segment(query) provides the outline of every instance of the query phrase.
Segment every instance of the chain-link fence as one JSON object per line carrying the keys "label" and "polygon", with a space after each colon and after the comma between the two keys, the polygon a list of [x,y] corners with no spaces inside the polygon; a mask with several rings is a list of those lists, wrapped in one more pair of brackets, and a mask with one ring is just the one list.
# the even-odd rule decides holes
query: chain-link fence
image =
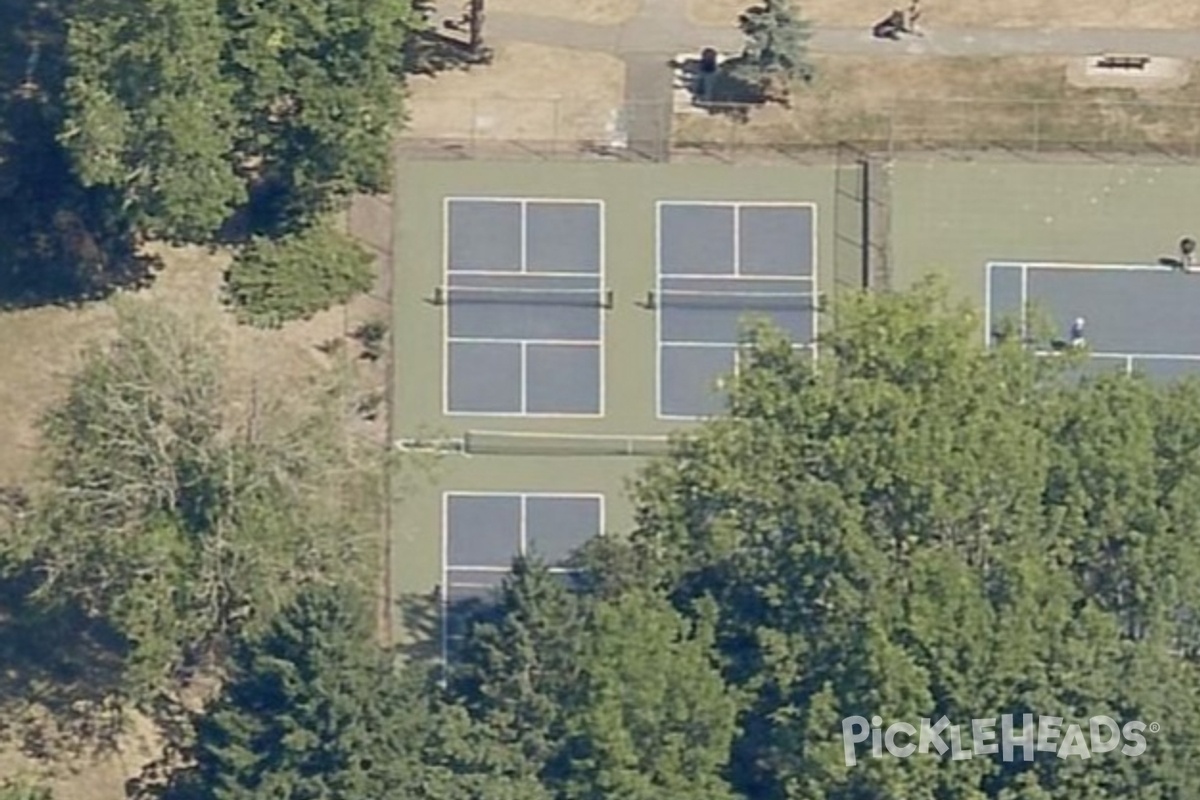
{"label": "chain-link fence", "polygon": [[873,110],[799,109],[794,113],[774,116],[772,125],[756,127],[748,110],[740,108],[682,120],[672,136],[676,147],[701,144],[735,158],[740,151],[778,147],[777,142],[786,142],[791,149],[822,148],[830,142],[850,142],[861,150],[890,157],[915,151],[959,157],[991,152],[1034,160],[1071,156],[1105,160],[1124,156],[1153,157],[1176,160],[1200,160],[1200,104],[1105,100],[1092,102],[1039,100],[911,99],[897,98]]}
{"label": "chain-link fence", "polygon": [[851,107],[841,110],[827,106],[758,112],[754,106],[729,104],[702,109],[684,103],[626,104],[615,99],[607,105],[583,98],[439,98],[426,99],[401,138],[401,155],[406,157],[451,158],[583,159],[587,158],[699,160],[743,163],[818,163],[836,157],[837,146],[849,143],[863,152],[888,158],[910,153],[956,158],[985,157],[989,154],[1031,160],[1200,160],[1200,104],[1105,100],[1088,102],[1061,100],[894,99],[867,110]]}

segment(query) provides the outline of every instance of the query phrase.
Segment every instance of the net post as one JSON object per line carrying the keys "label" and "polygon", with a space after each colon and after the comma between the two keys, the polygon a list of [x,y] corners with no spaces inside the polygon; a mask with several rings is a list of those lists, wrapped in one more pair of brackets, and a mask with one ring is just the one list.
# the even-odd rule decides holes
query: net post
{"label": "net post", "polygon": [[605,290],[601,302],[602,307],[606,310],[613,310],[615,303],[615,295],[613,290],[610,288]]}
{"label": "net post", "polygon": [[434,288],[432,297],[434,305],[440,306],[445,304],[445,288],[439,285]]}
{"label": "net post", "polygon": [[656,309],[657,305],[657,298],[655,290],[649,290],[647,293],[645,303],[646,308],[652,310]]}

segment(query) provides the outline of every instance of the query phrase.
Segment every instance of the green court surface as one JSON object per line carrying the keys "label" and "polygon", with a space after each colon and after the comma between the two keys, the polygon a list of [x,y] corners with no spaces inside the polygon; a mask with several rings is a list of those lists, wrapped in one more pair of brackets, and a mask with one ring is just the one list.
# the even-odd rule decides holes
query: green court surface
{"label": "green court surface", "polygon": [[[600,441],[622,437],[660,437],[693,423],[660,416],[660,318],[642,299],[659,286],[659,203],[810,204],[812,240],[809,281],[812,290],[832,300],[862,257],[854,237],[870,204],[858,204],[845,189],[856,181],[843,165],[770,167],[561,162],[483,162],[466,160],[400,163],[395,197],[394,370],[391,428],[398,439],[444,438],[455,442],[481,431],[517,432],[552,438],[567,435]],[[960,297],[982,307],[988,262],[1103,264],[1152,264],[1176,254],[1181,237],[1200,238],[1200,221],[1190,200],[1200,182],[1200,167],[1115,163],[913,160],[886,165],[888,216],[886,234],[889,285],[902,290],[931,273],[942,276]],[[447,307],[430,301],[447,285],[448,199],[542,202],[590,201],[599,208],[599,275],[590,279],[613,297],[594,342],[601,375],[596,413],[568,415],[449,413]],[[393,598],[425,598],[434,617],[448,581],[447,497],[463,493],[487,495],[601,496],[604,535],[620,535],[630,529],[633,513],[626,488],[645,458],[607,454],[518,455],[501,453],[440,455],[431,478],[394,499],[390,576]],[[397,632],[411,640],[420,626],[407,621],[411,608],[395,613]],[[492,245],[486,239],[476,249],[486,253]],[[485,373],[481,392],[491,390]]]}
{"label": "green court surface", "polygon": [[[658,416],[658,316],[642,302],[656,286],[658,263],[658,204],[662,201],[813,205],[812,283],[819,294],[833,290],[835,166],[746,167],[562,162],[435,162],[402,162],[398,168],[395,198],[392,429],[396,439],[455,438],[480,430],[615,437],[661,436],[688,424]],[[575,199],[602,202],[602,284],[613,294],[612,308],[604,311],[600,352],[603,412],[587,416],[540,416],[446,413],[446,306],[432,302],[436,287],[446,284],[447,198],[512,198],[542,201]],[[443,512],[446,493],[592,493],[604,496],[604,534],[619,535],[629,530],[633,517],[625,486],[645,459],[607,455],[449,455],[439,456],[432,479],[394,499],[390,576],[394,599],[424,597],[435,603],[446,576]],[[411,640],[418,625],[404,621],[411,608],[393,613],[397,634]]]}
{"label": "green court surface", "polygon": [[890,225],[892,287],[902,290],[930,272],[944,277],[963,298],[982,305],[987,261],[1154,264],[1162,257],[1176,256],[1179,239],[1200,234],[1200,219],[1193,200],[1200,185],[1200,166],[1141,166],[1105,163],[949,162],[944,160],[899,162],[891,168]]}

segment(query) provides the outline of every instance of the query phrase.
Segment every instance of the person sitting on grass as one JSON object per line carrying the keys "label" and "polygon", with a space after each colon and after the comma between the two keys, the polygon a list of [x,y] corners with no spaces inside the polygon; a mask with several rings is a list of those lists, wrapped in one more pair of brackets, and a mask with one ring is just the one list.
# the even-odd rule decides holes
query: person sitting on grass
{"label": "person sitting on grass", "polygon": [[876,24],[873,28],[873,34],[875,38],[885,38],[894,40],[898,40],[901,34],[905,29],[905,19],[903,10],[895,9],[888,17]]}

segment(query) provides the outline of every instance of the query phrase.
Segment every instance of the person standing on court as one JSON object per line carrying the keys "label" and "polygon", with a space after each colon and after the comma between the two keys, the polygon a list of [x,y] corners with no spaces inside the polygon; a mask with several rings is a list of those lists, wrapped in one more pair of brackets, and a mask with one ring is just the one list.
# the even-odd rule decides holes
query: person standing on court
{"label": "person standing on court", "polygon": [[1190,271],[1195,264],[1195,256],[1197,244],[1194,239],[1188,237],[1182,239],[1180,243],[1181,264],[1184,269]]}
{"label": "person standing on court", "polygon": [[1086,345],[1086,341],[1084,335],[1084,330],[1086,322],[1085,318],[1081,317],[1077,317],[1073,322],[1070,328],[1069,337],[1069,342],[1072,348],[1080,348]]}

